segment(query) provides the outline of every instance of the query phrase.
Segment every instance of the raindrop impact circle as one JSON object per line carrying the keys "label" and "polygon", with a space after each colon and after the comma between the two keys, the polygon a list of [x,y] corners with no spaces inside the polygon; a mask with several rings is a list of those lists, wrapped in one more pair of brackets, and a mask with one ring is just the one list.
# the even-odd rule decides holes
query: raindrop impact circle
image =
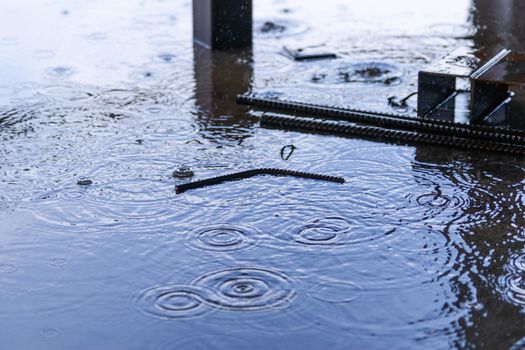
{"label": "raindrop impact circle", "polygon": [[364,292],[364,288],[357,283],[344,281],[321,281],[316,284],[309,290],[309,294],[315,299],[332,304],[343,304],[350,303],[360,298]]}
{"label": "raindrop impact circle", "polygon": [[171,285],[157,286],[140,292],[135,301],[136,307],[143,313],[149,316],[162,319],[169,319],[192,318],[198,317],[210,311],[210,309],[203,303],[201,294],[206,294],[199,289],[191,286]]}
{"label": "raindrop impact circle", "polygon": [[243,250],[251,248],[258,244],[262,237],[261,232],[254,228],[246,226],[215,225],[201,228],[189,233],[187,237],[187,243],[190,248],[214,252],[227,252]]}
{"label": "raindrop impact circle", "polygon": [[288,307],[295,298],[296,294],[295,285],[294,281],[287,275],[282,272],[259,268],[237,268],[217,271],[203,275],[192,281],[192,285],[203,288],[210,292],[204,296],[204,302],[215,308],[232,311],[261,311],[274,309]]}
{"label": "raindrop impact circle", "polygon": [[294,241],[301,244],[308,245],[334,245],[341,241],[350,233],[351,227],[350,223],[344,219],[336,217],[329,217],[318,219],[312,221],[297,231],[297,232],[294,236]]}

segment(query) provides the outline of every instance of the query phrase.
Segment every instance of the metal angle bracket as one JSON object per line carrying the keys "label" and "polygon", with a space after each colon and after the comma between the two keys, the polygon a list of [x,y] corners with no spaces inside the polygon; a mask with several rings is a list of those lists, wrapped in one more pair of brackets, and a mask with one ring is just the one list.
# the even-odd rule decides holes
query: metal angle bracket
{"label": "metal angle bracket", "polygon": [[418,93],[418,116],[429,118],[441,117],[446,109],[450,120],[454,111],[456,98],[460,92],[458,88],[458,80],[466,81],[465,87],[468,91],[468,123],[480,123],[501,126],[510,126],[516,128],[525,128],[525,123],[521,117],[525,111],[525,55],[506,49],[491,57],[482,51],[472,52],[467,49],[460,48],[453,51],[423,71],[419,72]]}
{"label": "metal angle bracket", "polygon": [[445,56],[424,70],[419,72],[418,81],[418,117],[427,117],[435,111],[442,105],[453,98],[457,94],[459,79],[468,80],[473,73],[483,66],[483,59],[478,56],[470,50],[466,48],[458,48]]}
{"label": "metal angle bracket", "polygon": [[523,120],[523,114],[525,110],[525,54],[515,52],[508,50],[502,50],[499,54],[477,71],[472,74],[471,79],[471,119],[475,122],[482,122],[492,118],[492,122],[497,121],[496,114],[500,113],[500,124],[504,123],[516,128],[523,128],[525,124]]}

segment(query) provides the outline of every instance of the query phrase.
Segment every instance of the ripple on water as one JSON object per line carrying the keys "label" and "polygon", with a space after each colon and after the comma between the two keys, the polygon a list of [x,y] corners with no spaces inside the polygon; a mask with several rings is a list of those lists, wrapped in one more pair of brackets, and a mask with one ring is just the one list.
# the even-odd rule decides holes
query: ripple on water
{"label": "ripple on water", "polygon": [[181,119],[159,119],[161,120],[156,120],[145,123],[143,127],[145,132],[144,139],[157,140],[182,141],[186,142],[196,137],[197,129],[196,125],[187,120]]}
{"label": "ripple on water", "polygon": [[139,293],[135,299],[135,306],[143,313],[147,315],[166,320],[179,319],[196,318],[204,315],[212,310],[203,301],[202,295],[207,294],[199,288],[195,286],[171,285],[164,285],[147,289]]}
{"label": "ripple on water", "polygon": [[108,89],[110,90],[101,91],[97,97],[97,99],[102,105],[110,107],[117,107],[124,108],[135,105],[143,103],[154,102],[155,97],[150,95],[148,92],[138,89]]}
{"label": "ripple on water", "polygon": [[130,78],[137,81],[155,81],[157,77],[157,73],[151,70],[138,70],[140,71],[133,72],[130,74]]}
{"label": "ripple on water", "polygon": [[[81,250],[68,246],[69,240],[55,240],[56,236],[48,236],[44,244],[32,245],[13,243],[0,249],[0,274],[2,281],[0,288],[0,296],[4,301],[0,318],[7,319],[14,317],[37,317],[37,315],[52,314],[56,315],[71,312],[93,302],[100,302],[110,295],[106,289],[110,285],[109,281],[110,277],[104,269],[111,259],[111,255],[98,251],[94,253]],[[57,268],[65,266],[66,261],[71,264],[71,268],[81,272],[72,274],[67,271],[57,271]],[[92,283],[96,281],[101,283]]]}
{"label": "ripple on water", "polygon": [[[452,301],[443,301],[443,294],[452,299],[456,296],[454,292],[446,287],[440,288],[430,284],[424,285],[415,285],[411,288],[402,291],[388,289],[367,291],[349,303],[311,302],[311,308],[319,323],[323,324],[325,328],[330,326],[347,329],[350,334],[371,339],[376,338],[379,334],[384,337],[428,339],[432,341],[437,338],[446,336],[447,338],[463,330],[457,324],[457,319],[468,318],[473,308],[480,307],[470,301],[463,303]],[[433,336],[428,337],[431,331]],[[431,348],[440,348],[435,346]]]}
{"label": "ripple on water", "polygon": [[191,282],[191,285],[204,288],[209,291],[203,297],[204,302],[215,308],[230,311],[262,311],[289,307],[291,302],[295,299],[296,295],[295,284],[293,279],[284,273],[272,270],[260,268],[232,268],[208,273],[198,277]]}
{"label": "ripple on water", "polygon": [[237,225],[235,226],[224,224],[222,225],[217,225],[201,227],[189,233],[186,239],[186,244],[191,248],[207,251],[216,252],[230,252],[249,249],[257,245],[262,240],[262,235],[260,231],[252,227]]}
{"label": "ripple on water", "polygon": [[87,253],[92,252],[97,249],[98,245],[98,243],[94,241],[86,240],[79,240],[81,241],[74,242],[68,245],[68,248],[71,249],[75,251]]}
{"label": "ripple on water", "polygon": [[47,73],[50,76],[56,78],[67,78],[71,76],[76,73],[76,72],[75,68],[68,66],[58,66],[54,67],[48,68]]}
{"label": "ripple on water", "polygon": [[513,304],[523,307],[525,306],[525,255],[523,251],[512,255],[509,262],[508,267],[509,272],[505,275],[500,277],[498,280],[498,288],[500,292],[504,297],[507,300]]}
{"label": "ripple on water", "polygon": [[333,304],[348,304],[360,298],[365,292],[364,287],[354,282],[334,280],[324,280],[319,282],[309,289],[309,295],[317,300]]}
{"label": "ripple on water", "polygon": [[156,56],[156,60],[162,63],[173,63],[177,57],[176,55],[169,53],[162,53]]}
{"label": "ripple on water", "polygon": [[415,221],[427,220],[438,221],[442,223],[451,223],[472,225],[477,223],[486,222],[493,220],[500,214],[501,208],[498,203],[498,199],[491,193],[481,186],[471,185],[467,187],[460,185],[448,184],[443,181],[443,185],[435,184],[427,184],[425,192],[419,192],[419,186],[412,188],[412,193],[406,196],[410,206],[403,208],[399,208],[405,219]]}
{"label": "ripple on water", "polygon": [[37,90],[36,94],[41,96],[48,100],[48,102],[86,102],[94,98],[97,93],[94,89],[90,89],[86,87],[82,87],[71,85],[48,85],[50,86],[45,86]]}
{"label": "ripple on water", "polygon": [[4,274],[8,274],[16,272],[18,270],[18,266],[17,266],[13,264],[0,264],[0,273]]}
{"label": "ripple on water", "polygon": [[186,337],[188,336],[181,337],[181,340],[177,340],[167,343],[155,348],[155,350],[185,350],[189,349],[194,350],[213,350],[236,349],[267,349],[268,343],[261,347],[253,337],[246,339],[239,335],[226,335],[223,333],[220,334],[206,334],[195,337]]}
{"label": "ripple on water", "polygon": [[360,63],[337,63],[337,66],[321,67],[312,75],[311,82],[318,84],[336,84],[359,83],[381,84],[388,85],[396,85],[402,83],[403,72],[400,68],[390,63],[378,62],[362,62]]}
{"label": "ripple on water", "polygon": [[90,40],[99,41],[106,40],[108,36],[108,34],[104,32],[94,32],[87,35],[86,38]]}
{"label": "ripple on water", "polygon": [[55,328],[46,328],[41,331],[42,336],[46,338],[53,338],[57,337],[60,333],[60,330]]}
{"label": "ripple on water", "polygon": [[518,306],[523,307],[525,306],[525,275],[521,274],[508,274],[510,275],[499,277],[499,288],[505,299],[511,303]]}
{"label": "ripple on water", "polygon": [[33,57],[34,57],[40,60],[49,59],[50,59],[56,56],[56,55],[55,51],[51,50],[36,50],[35,52],[34,50]]}
{"label": "ripple on water", "polygon": [[278,233],[277,237],[282,240],[300,245],[304,247],[311,247],[313,248],[322,246],[331,247],[343,247],[377,239],[389,235],[393,229],[378,228],[370,227],[356,220],[348,219],[336,216],[327,216],[313,219],[305,224],[301,227],[293,227]]}
{"label": "ripple on water", "polygon": [[435,190],[424,193],[412,193],[406,196],[408,202],[417,206],[418,210],[421,210],[425,212],[425,218],[431,218],[440,217],[448,212],[450,216],[457,216],[456,212],[462,212],[469,200],[466,193],[458,192],[453,190],[448,193],[444,192],[439,186],[435,186]]}
{"label": "ripple on water", "polygon": [[421,225],[410,226],[405,224],[403,227],[396,228],[396,231],[392,234],[392,238],[388,243],[387,249],[396,257],[402,258],[412,268],[416,268],[424,281],[437,280],[443,278],[450,279],[462,272],[456,270],[461,267],[458,263],[461,258],[461,250],[456,241],[451,238],[448,233]]}
{"label": "ripple on water", "polygon": [[12,210],[14,206],[14,202],[6,197],[2,196],[0,196],[0,214],[4,213],[8,213]]}
{"label": "ripple on water", "polygon": [[[128,182],[123,180],[104,185],[92,185],[92,187],[81,190],[71,188],[53,192],[45,199],[36,202],[39,208],[35,217],[40,221],[38,229],[42,231],[55,232],[62,232],[64,228],[75,231],[94,233],[105,233],[109,231],[116,232],[120,230],[124,230],[129,233],[158,233],[165,230],[169,230],[173,223],[170,219],[181,209],[173,203],[174,197],[172,184],[164,186],[157,181],[134,181]],[[155,193],[148,193],[145,187],[141,189],[133,187],[138,183],[157,185],[158,188],[151,188]],[[164,187],[165,194],[157,192]]]}
{"label": "ripple on water", "polygon": [[300,21],[289,19],[279,18],[275,18],[262,21],[255,21],[255,35],[260,38],[269,39],[273,39],[292,36],[300,35],[305,33],[309,31],[310,27],[305,23]]}
{"label": "ripple on water", "polygon": [[69,263],[69,259],[65,258],[52,258],[49,262],[50,265],[54,267],[61,267],[66,265]]}
{"label": "ripple on water", "polygon": [[525,252],[520,252],[513,255],[510,260],[510,270],[516,273],[524,273],[525,275]]}
{"label": "ripple on water", "polygon": [[156,105],[152,105],[154,106],[146,107],[144,108],[144,112],[147,114],[152,115],[156,115],[164,113],[166,113],[166,108]]}
{"label": "ripple on water", "polygon": [[298,243],[308,245],[332,245],[336,244],[345,238],[351,231],[351,224],[343,218],[333,217],[326,218],[316,219],[304,227],[298,230],[297,234],[294,236],[294,240]]}

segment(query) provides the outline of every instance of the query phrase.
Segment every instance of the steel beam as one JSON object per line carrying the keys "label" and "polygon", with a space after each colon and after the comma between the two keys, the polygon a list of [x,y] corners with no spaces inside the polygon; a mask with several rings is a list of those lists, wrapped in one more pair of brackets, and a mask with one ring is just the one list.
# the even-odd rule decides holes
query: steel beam
{"label": "steel beam", "polygon": [[193,16],[194,38],[195,42],[207,48],[214,50],[230,50],[230,49],[251,47],[253,38],[253,11],[252,0],[193,0]]}

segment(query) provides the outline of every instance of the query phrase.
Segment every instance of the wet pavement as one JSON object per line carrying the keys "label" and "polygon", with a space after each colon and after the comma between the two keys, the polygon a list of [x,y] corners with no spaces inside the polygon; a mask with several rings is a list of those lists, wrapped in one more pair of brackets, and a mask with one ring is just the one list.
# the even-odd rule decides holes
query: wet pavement
{"label": "wet pavement", "polygon": [[[438,3],[328,0],[323,2],[282,0],[255,2],[255,48],[232,53],[212,52],[192,46],[191,1],[41,1],[1,2],[0,8],[0,122],[0,347],[8,349],[394,349],[447,348],[525,349],[525,229],[523,185],[525,163],[522,157],[429,146],[403,146],[366,140],[264,129],[257,124],[261,113],[235,103],[235,95],[246,92],[306,102],[410,114],[417,105],[417,97],[408,98],[404,106],[389,105],[389,99],[401,100],[417,90],[417,72],[457,47],[525,50],[519,1],[507,0],[445,0]],[[280,168],[345,177],[345,185],[298,178],[259,176],[176,195],[176,184],[254,168]],[[297,62],[283,51],[283,46],[338,54],[336,59]],[[181,168],[187,176],[173,177]]]}

